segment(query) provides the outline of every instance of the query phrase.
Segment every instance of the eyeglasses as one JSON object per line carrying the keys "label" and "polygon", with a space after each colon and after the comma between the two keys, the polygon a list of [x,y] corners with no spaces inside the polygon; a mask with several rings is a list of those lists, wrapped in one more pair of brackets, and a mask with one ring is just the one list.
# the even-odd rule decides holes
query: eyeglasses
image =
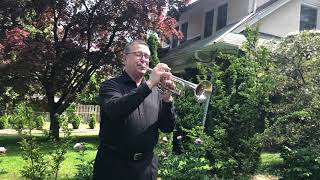
{"label": "eyeglasses", "polygon": [[150,55],[142,52],[141,51],[138,51],[134,52],[130,52],[125,54],[134,54],[136,56],[140,58],[144,57],[145,59],[149,59],[150,57]]}

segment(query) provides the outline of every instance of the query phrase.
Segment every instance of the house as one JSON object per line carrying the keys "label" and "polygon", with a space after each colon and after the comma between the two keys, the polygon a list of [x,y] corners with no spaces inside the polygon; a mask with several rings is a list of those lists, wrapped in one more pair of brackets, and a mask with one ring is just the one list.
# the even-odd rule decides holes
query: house
{"label": "house", "polygon": [[171,67],[174,73],[182,72],[187,68],[191,68],[196,66],[196,62],[210,62],[216,56],[218,51],[224,51],[237,52],[240,46],[245,39],[243,32],[247,26],[259,26],[260,40],[269,40],[284,37],[289,33],[312,29],[320,29],[320,0],[198,0],[188,6],[181,14],[178,22],[180,31],[184,33],[184,38],[180,40],[174,39],[171,40],[169,52],[164,57],[160,58],[161,62],[166,63]]}

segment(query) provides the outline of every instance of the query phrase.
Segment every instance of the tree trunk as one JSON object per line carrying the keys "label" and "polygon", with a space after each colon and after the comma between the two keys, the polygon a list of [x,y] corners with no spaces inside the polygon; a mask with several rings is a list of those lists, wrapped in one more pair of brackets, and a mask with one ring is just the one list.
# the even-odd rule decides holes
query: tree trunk
{"label": "tree trunk", "polygon": [[55,112],[50,112],[50,128],[49,137],[54,139],[55,140],[59,140],[59,128],[60,128],[59,124],[58,119]]}

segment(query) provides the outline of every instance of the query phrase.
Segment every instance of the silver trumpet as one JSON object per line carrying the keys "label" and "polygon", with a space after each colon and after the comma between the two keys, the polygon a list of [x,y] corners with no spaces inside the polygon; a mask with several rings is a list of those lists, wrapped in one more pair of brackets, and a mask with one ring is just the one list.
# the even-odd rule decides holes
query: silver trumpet
{"label": "silver trumpet", "polygon": [[[194,94],[198,103],[202,103],[204,102],[211,96],[213,88],[212,89],[212,84],[211,82],[207,80],[203,80],[198,83],[200,84],[196,84],[183,79],[176,76],[172,75],[172,81],[174,81],[176,85],[176,88],[174,89],[169,89],[165,87],[161,87],[160,85],[160,88],[165,89],[170,91],[174,94],[179,96],[183,95],[186,88],[186,87],[192,89],[194,92]],[[149,73],[154,69],[148,68],[147,71]]]}

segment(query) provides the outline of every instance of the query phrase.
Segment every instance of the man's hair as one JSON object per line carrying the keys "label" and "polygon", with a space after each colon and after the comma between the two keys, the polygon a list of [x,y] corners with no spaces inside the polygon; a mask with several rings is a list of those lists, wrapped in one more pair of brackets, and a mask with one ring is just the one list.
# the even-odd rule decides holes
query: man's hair
{"label": "man's hair", "polygon": [[149,45],[144,41],[139,39],[135,40],[134,40],[126,44],[126,45],[123,51],[124,54],[130,53],[130,51],[131,47],[135,44],[139,44],[147,46]]}

